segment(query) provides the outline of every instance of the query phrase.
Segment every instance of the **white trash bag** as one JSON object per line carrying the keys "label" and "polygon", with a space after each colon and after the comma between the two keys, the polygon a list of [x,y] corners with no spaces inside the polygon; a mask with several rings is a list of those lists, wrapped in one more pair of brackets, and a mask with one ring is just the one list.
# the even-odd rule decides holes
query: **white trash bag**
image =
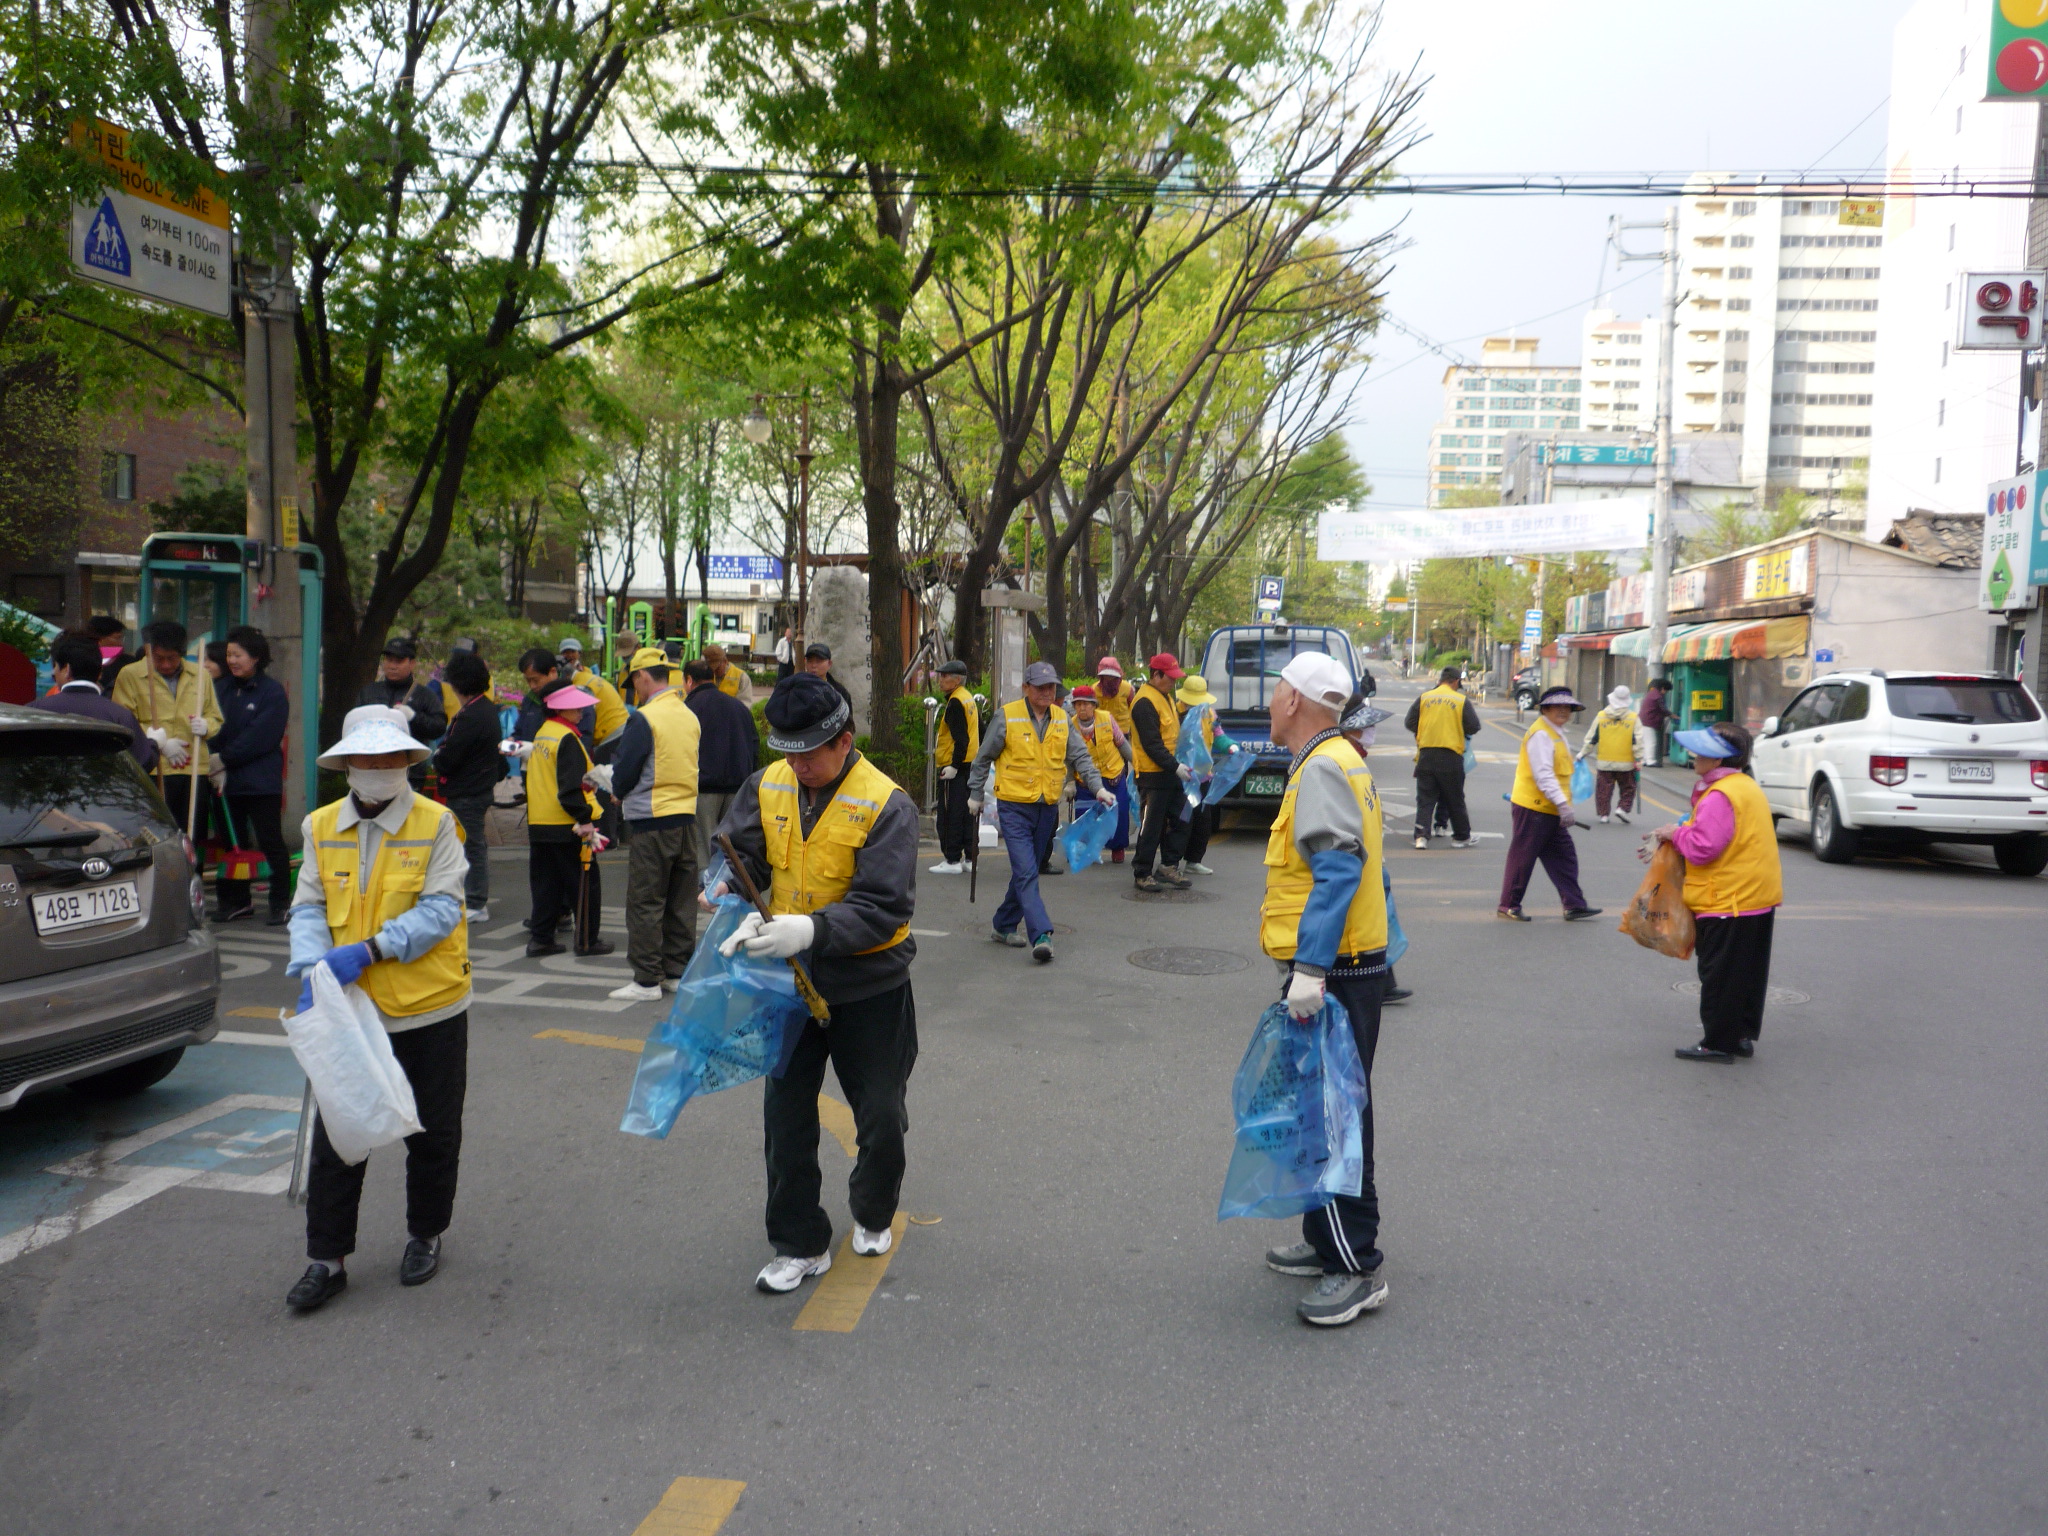
{"label": "white trash bag", "polygon": [[414,1094],[369,997],[358,987],[341,985],[324,961],[311,971],[312,1007],[301,1013],[281,1016],[293,1052],[312,1087],[321,1122],[336,1153],[347,1164],[363,1163],[371,1151],[421,1131]]}

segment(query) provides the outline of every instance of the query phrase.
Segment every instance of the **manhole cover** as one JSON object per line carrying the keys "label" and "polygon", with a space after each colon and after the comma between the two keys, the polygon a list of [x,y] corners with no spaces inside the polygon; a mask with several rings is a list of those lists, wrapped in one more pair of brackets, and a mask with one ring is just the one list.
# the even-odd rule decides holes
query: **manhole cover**
{"label": "manhole cover", "polygon": [[[1782,1006],[1807,1003],[1811,1000],[1810,995],[1790,988],[1772,986],[1767,989],[1766,1004]],[[1674,991],[1686,995],[1697,996],[1701,989],[1700,982],[1696,979],[1678,981],[1672,985]]]}
{"label": "manhole cover", "polygon": [[1157,904],[1196,904],[1208,902],[1215,898],[1205,892],[1167,890],[1151,893],[1131,889],[1124,892],[1122,899]]}
{"label": "manhole cover", "polygon": [[1201,948],[1168,947],[1137,951],[1128,956],[1129,963],[1144,969],[1171,974],[1203,976],[1224,974],[1244,969],[1250,964],[1245,957],[1233,952]]}

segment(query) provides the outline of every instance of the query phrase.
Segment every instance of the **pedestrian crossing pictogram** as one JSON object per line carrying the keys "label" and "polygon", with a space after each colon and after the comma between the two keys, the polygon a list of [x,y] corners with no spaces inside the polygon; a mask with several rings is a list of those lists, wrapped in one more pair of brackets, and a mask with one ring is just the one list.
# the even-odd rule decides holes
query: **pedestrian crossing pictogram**
{"label": "pedestrian crossing pictogram", "polygon": [[103,197],[100,207],[92,222],[84,241],[83,260],[86,265],[124,277],[131,276],[131,262],[128,244],[110,197]]}

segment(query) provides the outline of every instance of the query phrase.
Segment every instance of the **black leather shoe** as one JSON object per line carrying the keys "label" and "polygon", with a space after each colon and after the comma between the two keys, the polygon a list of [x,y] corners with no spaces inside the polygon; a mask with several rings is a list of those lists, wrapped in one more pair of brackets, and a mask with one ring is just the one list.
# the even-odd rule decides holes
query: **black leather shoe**
{"label": "black leather shoe", "polygon": [[277,908],[271,910],[266,919],[266,927],[273,928],[287,926],[289,919],[289,908]]}
{"label": "black leather shoe", "polygon": [[1601,915],[1603,909],[1587,907],[1568,910],[1564,915],[1564,920],[1568,922],[1584,921]]}
{"label": "black leather shoe", "polygon": [[1503,907],[1497,909],[1497,918],[1501,919],[1527,923],[1533,921],[1519,907],[1511,908]]}
{"label": "black leather shoe", "polygon": [[316,1261],[310,1265],[304,1274],[287,1293],[286,1306],[296,1312],[307,1313],[317,1309],[341,1293],[347,1286],[347,1275],[345,1269],[333,1268]]}
{"label": "black leather shoe", "polygon": [[1677,1048],[1674,1053],[1678,1059],[1721,1064],[1731,1064],[1735,1058],[1732,1053],[1709,1048],[1703,1043],[1692,1047]]}
{"label": "black leather shoe", "polygon": [[598,957],[612,955],[615,951],[616,947],[612,942],[600,940],[586,947],[580,947],[575,951],[578,957]]}
{"label": "black leather shoe", "polygon": [[530,942],[525,949],[526,957],[533,958],[551,956],[566,953],[565,946],[555,942]]}
{"label": "black leather shoe", "polygon": [[439,1238],[428,1240],[415,1237],[410,1239],[404,1251],[399,1272],[400,1284],[408,1287],[421,1285],[432,1279],[438,1271],[440,1243]]}
{"label": "black leather shoe", "polygon": [[1736,1056],[1746,1059],[1753,1058],[1755,1053],[1755,1041],[1751,1039],[1744,1039],[1737,1043],[1734,1052]]}
{"label": "black leather shoe", "polygon": [[1414,995],[1412,989],[1400,988],[1394,988],[1383,994],[1382,1001],[1383,1005],[1401,1003],[1407,1001]]}

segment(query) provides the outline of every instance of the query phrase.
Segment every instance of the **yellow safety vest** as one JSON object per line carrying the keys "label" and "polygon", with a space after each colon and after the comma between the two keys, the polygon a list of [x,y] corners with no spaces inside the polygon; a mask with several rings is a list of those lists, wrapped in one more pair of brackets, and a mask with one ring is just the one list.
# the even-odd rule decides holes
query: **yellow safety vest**
{"label": "yellow safety vest", "polygon": [[1125,761],[1116,743],[1111,721],[1098,710],[1095,720],[1089,725],[1083,726],[1077,719],[1072,728],[1082,735],[1089,747],[1091,755],[1105,784],[1111,784],[1120,779],[1126,771]]}
{"label": "yellow safety vest", "polygon": [[460,698],[452,686],[444,680],[439,683],[444,709],[444,714],[451,724],[462,707]]}
{"label": "yellow safety vest", "polygon": [[1040,737],[1031,720],[1028,702],[1020,698],[1004,706],[1005,735],[1003,749],[995,764],[995,790],[998,799],[1015,803],[1056,803],[1065,783],[1069,717],[1059,705],[1050,705],[1044,736]]}
{"label": "yellow safety vest", "polygon": [[1466,695],[1445,683],[1421,694],[1418,700],[1419,710],[1415,736],[1417,748],[1443,748],[1462,754],[1466,750],[1467,738],[1463,726]]}
{"label": "yellow safety vest", "polygon": [[[972,761],[979,749],[980,731],[978,708],[972,695],[963,684],[946,695],[948,702],[956,702],[961,706],[966,732],[965,754],[968,761]],[[955,745],[942,707],[934,747],[935,759],[941,766],[952,765]]]}
{"label": "yellow safety vest", "polygon": [[720,691],[729,696],[737,697],[740,693],[743,679],[738,668],[729,662],[726,671],[715,680]]}
{"label": "yellow safety vest", "polygon": [[1379,870],[1382,853],[1382,815],[1369,769],[1355,747],[1339,735],[1320,743],[1291,775],[1266,848],[1267,885],[1261,908],[1260,941],[1265,954],[1276,959],[1291,959],[1296,952],[1300,919],[1314,885],[1313,871],[1296,846],[1293,830],[1299,775],[1309,761],[1322,756],[1341,764],[1360,808],[1365,856],[1359,886],[1347,910],[1339,954],[1354,955],[1385,949],[1388,933],[1384,892]]}
{"label": "yellow safety vest", "polygon": [[[528,822],[530,826],[575,824],[564,810],[557,787],[557,755],[566,742],[573,743],[573,751],[582,756],[587,768],[588,754],[576,732],[556,720],[549,719],[536,731],[533,750],[527,759],[526,771]],[[587,788],[583,791],[588,807],[586,822],[595,820],[598,812],[595,799]]]}
{"label": "yellow safety vest", "polygon": [[1783,895],[1779,849],[1768,804],[1760,787],[1748,775],[1735,771],[1715,781],[1704,793],[1721,793],[1734,812],[1734,835],[1719,857],[1701,866],[1688,865],[1683,893],[1687,906],[1695,912],[1730,915],[1776,907],[1782,903]]}
{"label": "yellow safety vest", "polygon": [[1539,786],[1528,760],[1528,743],[1540,733],[1547,736],[1554,745],[1554,770],[1561,791],[1568,794],[1573,765],[1571,752],[1561,733],[1546,720],[1539,718],[1527,728],[1517,755],[1517,767],[1511,795],[1512,804],[1553,816],[1558,814],[1558,808]]}
{"label": "yellow safety vest", "polygon": [[[778,759],[764,771],[758,785],[759,814],[771,876],[770,908],[773,913],[809,914],[844,897],[853,880],[857,857],[890,795],[901,791],[887,775],[860,756],[846,774],[830,803],[820,812],[808,835],[801,833],[800,786],[787,759]],[[889,940],[858,953],[872,953],[899,945],[911,932],[906,923]]]}
{"label": "yellow safety vest", "polygon": [[[360,830],[339,831],[340,799],[315,811],[310,822],[316,863],[326,903],[326,918],[335,947],[366,941],[389,921],[417,905],[442,820],[452,815],[445,806],[416,794],[406,819],[395,834],[384,836],[367,879],[359,868]],[[383,1013],[394,1018],[412,1016],[451,1005],[467,994],[471,986],[466,923],[458,923],[450,935],[414,961],[381,960],[367,967],[358,982]]]}
{"label": "yellow safety vest", "polygon": [[592,693],[596,699],[594,727],[597,740],[603,742],[624,725],[628,712],[621,695],[612,683],[585,667],[572,675],[572,683]]}
{"label": "yellow safety vest", "polygon": [[[647,814],[653,818],[696,813],[698,801],[701,724],[679,689],[670,689],[649,699],[639,710],[650,729],[653,742],[652,806]],[[622,794],[631,787],[617,786]]]}
{"label": "yellow safety vest", "polygon": [[1637,714],[1631,712],[1618,720],[1604,712],[1596,719],[1596,741],[1594,755],[1597,762],[1634,762],[1635,733],[1639,722]]}
{"label": "yellow safety vest", "polygon": [[1121,683],[1114,697],[1098,697],[1098,709],[1108,714],[1117,724],[1127,738],[1133,738],[1131,715],[1134,692],[1128,683]]}
{"label": "yellow safety vest", "polygon": [[1173,756],[1178,737],[1179,717],[1176,705],[1149,682],[1139,688],[1135,701],[1151,699],[1158,718],[1160,735],[1168,760],[1159,764],[1151,758],[1134,727],[1128,731],[1132,746],[1136,771],[1140,773],[1171,773],[1176,771],[1177,763]]}

